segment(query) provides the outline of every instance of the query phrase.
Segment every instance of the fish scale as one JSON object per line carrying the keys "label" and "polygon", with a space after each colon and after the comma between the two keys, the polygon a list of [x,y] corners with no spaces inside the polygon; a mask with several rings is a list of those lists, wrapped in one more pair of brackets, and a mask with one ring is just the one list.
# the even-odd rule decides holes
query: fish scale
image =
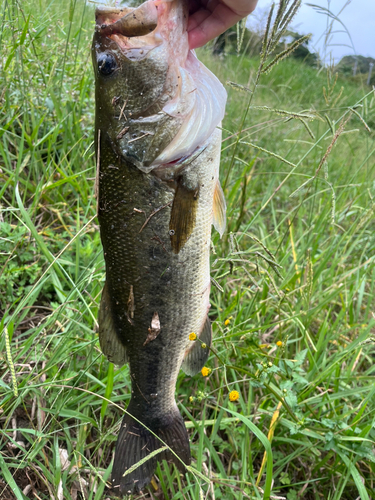
{"label": "fish scale", "polygon": [[[197,373],[205,363],[209,350],[189,340],[189,334],[194,331],[208,347],[211,342],[211,327],[208,319],[210,284],[209,258],[212,222],[222,233],[225,223],[225,204],[219,182],[221,132],[217,127],[217,109],[211,126],[209,113],[220,99],[225,101],[225,92],[218,81],[189,56],[183,69],[171,58],[169,32],[165,31],[164,23],[177,26],[174,35],[187,39],[184,12],[186,1],[149,0],[141,8],[147,13],[148,5],[159,7],[156,33],[130,39],[132,46],[142,46],[155,44],[146,57],[136,61],[128,60],[126,33],[113,33],[106,28],[105,20],[109,18],[113,24],[126,31],[126,18],[116,21],[115,11],[97,10],[97,28],[93,42],[93,59],[96,82],[96,130],[98,215],[106,269],[106,282],[103,290],[99,316],[99,339],[102,350],[109,360],[119,365],[129,362],[132,393],[121,427],[116,447],[112,478],[113,491],[119,494],[138,492],[150,482],[158,459],[173,460],[182,471],[191,459],[187,432],[175,400],[175,388],[180,367],[189,375]],[[145,79],[151,74],[158,74],[157,91]],[[208,92],[207,96],[182,95],[191,92]],[[207,115],[199,117],[198,105],[204,101],[202,108]],[[186,122],[194,116],[197,121],[196,127]],[[160,153],[164,154],[164,164],[157,163]],[[162,96],[160,80],[162,74],[165,79]],[[207,79],[212,82],[213,103]],[[182,130],[183,143],[175,139]],[[179,147],[183,153],[183,159],[177,160]],[[118,114],[120,107],[124,107],[124,116]],[[139,114],[135,119],[131,118],[135,110]],[[167,102],[173,106],[164,111]],[[190,151],[188,145],[190,135],[192,141]],[[166,150],[168,144],[176,145]],[[137,142],[137,148],[130,147]]]}
{"label": "fish scale", "polygon": [[[203,186],[199,196],[196,225],[195,230],[183,249],[176,256],[170,246],[169,223],[171,212],[171,206],[165,206],[172,202],[174,194],[170,188],[151,174],[144,174],[121,158],[116,158],[108,147],[101,146],[101,156],[99,181],[99,219],[106,266],[106,277],[111,289],[111,304],[116,318],[120,318],[117,327],[128,343],[133,340],[133,330],[140,326],[141,332],[134,336],[135,348],[147,338],[147,330],[144,325],[150,326],[152,316],[149,312],[158,312],[163,329],[181,333],[173,333],[176,346],[181,335],[185,350],[188,346],[188,334],[192,331],[200,331],[207,312],[210,280],[208,260],[212,219],[212,200],[218,174],[218,162],[208,170],[202,154],[196,161]],[[130,285],[134,289],[134,326],[127,320],[125,313],[130,293]],[[212,157],[213,149],[220,147],[220,132],[216,131],[216,143],[204,152],[204,157]],[[166,207],[153,215],[140,233],[147,217],[162,206]],[[186,286],[188,278],[190,287]]]}

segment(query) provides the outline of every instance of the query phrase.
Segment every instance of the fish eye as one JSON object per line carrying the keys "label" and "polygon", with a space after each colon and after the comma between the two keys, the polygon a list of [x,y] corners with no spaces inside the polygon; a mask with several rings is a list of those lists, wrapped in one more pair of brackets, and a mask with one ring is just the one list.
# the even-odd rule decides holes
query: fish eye
{"label": "fish eye", "polygon": [[99,73],[100,72],[103,76],[108,76],[110,75],[116,70],[117,66],[117,62],[115,58],[112,54],[104,52],[99,55],[97,60]]}

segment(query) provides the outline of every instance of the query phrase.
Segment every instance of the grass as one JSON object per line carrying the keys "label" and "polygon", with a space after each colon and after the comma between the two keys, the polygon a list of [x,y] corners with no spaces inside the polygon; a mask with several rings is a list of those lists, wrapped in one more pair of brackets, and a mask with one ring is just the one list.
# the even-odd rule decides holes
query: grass
{"label": "grass", "polygon": [[[226,83],[229,96],[224,128],[221,173],[228,206],[228,228],[223,240],[213,233],[212,275],[218,287],[212,286],[210,313],[215,334],[208,377],[178,377],[176,396],[190,433],[193,462],[186,479],[161,464],[155,484],[143,498],[174,499],[208,499],[276,498],[316,500],[375,499],[375,404],[374,371],[375,337],[374,134],[365,127],[375,127],[374,96],[370,89],[336,77],[328,68],[319,71],[289,58],[278,63],[269,74],[261,75],[253,95],[260,59],[231,55],[219,60],[203,49],[199,57]],[[98,344],[96,317],[105,275],[94,201],[93,84],[90,56],[93,9],[79,0],[64,5],[59,2],[6,0],[1,5],[0,226],[0,493],[2,499],[48,498],[100,500],[110,473],[113,450],[122,413],[130,397],[129,367],[115,368],[102,355]],[[239,401],[229,402],[229,391],[238,390]]]}

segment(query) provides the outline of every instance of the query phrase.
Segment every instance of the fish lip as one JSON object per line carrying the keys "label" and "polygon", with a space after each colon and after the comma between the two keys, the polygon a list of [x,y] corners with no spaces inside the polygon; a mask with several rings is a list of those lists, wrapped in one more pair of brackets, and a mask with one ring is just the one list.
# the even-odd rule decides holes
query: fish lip
{"label": "fish lip", "polygon": [[[134,61],[138,61],[146,57],[150,51],[163,43],[158,30],[158,17],[154,18],[155,22],[151,25],[146,23],[145,27],[140,24],[140,32],[137,26],[132,25],[128,30],[124,19],[129,17],[131,13],[139,9],[133,9],[124,16],[121,15],[117,9],[112,16],[111,9],[108,14],[107,10],[99,11],[99,13],[97,8],[97,21],[95,27],[95,37],[103,43],[106,39],[114,42],[122,54],[129,59]],[[109,16],[111,22],[101,22],[103,18],[107,21]]]}
{"label": "fish lip", "polygon": [[[118,35],[126,38],[137,37],[141,37],[150,34],[157,28],[159,19],[157,7],[151,1],[147,1],[136,8],[126,8],[120,9],[104,7],[98,7],[96,10],[96,23],[95,30],[103,36]],[[103,15],[107,22],[102,22]],[[110,16],[110,22],[107,21]]]}
{"label": "fish lip", "polygon": [[121,37],[125,39],[142,37],[152,33],[157,29],[157,25],[151,30],[146,33],[128,35],[121,31],[121,29],[113,26],[115,22],[114,23],[97,25],[95,26],[95,30],[100,36],[105,37],[111,37],[112,35],[116,35]]}

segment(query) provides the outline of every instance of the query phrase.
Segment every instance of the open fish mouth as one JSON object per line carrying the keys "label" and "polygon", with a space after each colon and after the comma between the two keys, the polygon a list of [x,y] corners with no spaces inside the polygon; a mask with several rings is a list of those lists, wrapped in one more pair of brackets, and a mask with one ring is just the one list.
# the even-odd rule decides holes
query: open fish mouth
{"label": "open fish mouth", "polygon": [[[189,53],[187,29],[188,17],[188,3],[182,0],[148,0],[136,8],[125,7],[121,8],[116,8],[105,6],[99,6],[96,10],[96,32],[102,40],[107,39],[113,40],[125,56],[132,61],[141,60],[145,58],[150,50],[161,45],[165,46],[166,51],[163,57],[169,61],[174,67],[184,66]],[[148,75],[152,78],[152,74]]]}
{"label": "open fish mouth", "polygon": [[158,8],[155,1],[149,1],[136,8],[123,8],[119,9],[106,6],[96,8],[96,30],[101,37],[108,37],[113,40],[128,59],[134,61],[138,61],[146,57],[149,51],[162,43],[160,36],[155,31],[158,25]]}
{"label": "open fish mouth", "polygon": [[130,8],[124,8],[120,9],[105,7],[99,7],[96,11],[96,24],[102,35],[107,35],[118,34],[127,37],[145,36],[156,29],[158,21],[157,7],[155,2],[146,2],[136,9]]}

